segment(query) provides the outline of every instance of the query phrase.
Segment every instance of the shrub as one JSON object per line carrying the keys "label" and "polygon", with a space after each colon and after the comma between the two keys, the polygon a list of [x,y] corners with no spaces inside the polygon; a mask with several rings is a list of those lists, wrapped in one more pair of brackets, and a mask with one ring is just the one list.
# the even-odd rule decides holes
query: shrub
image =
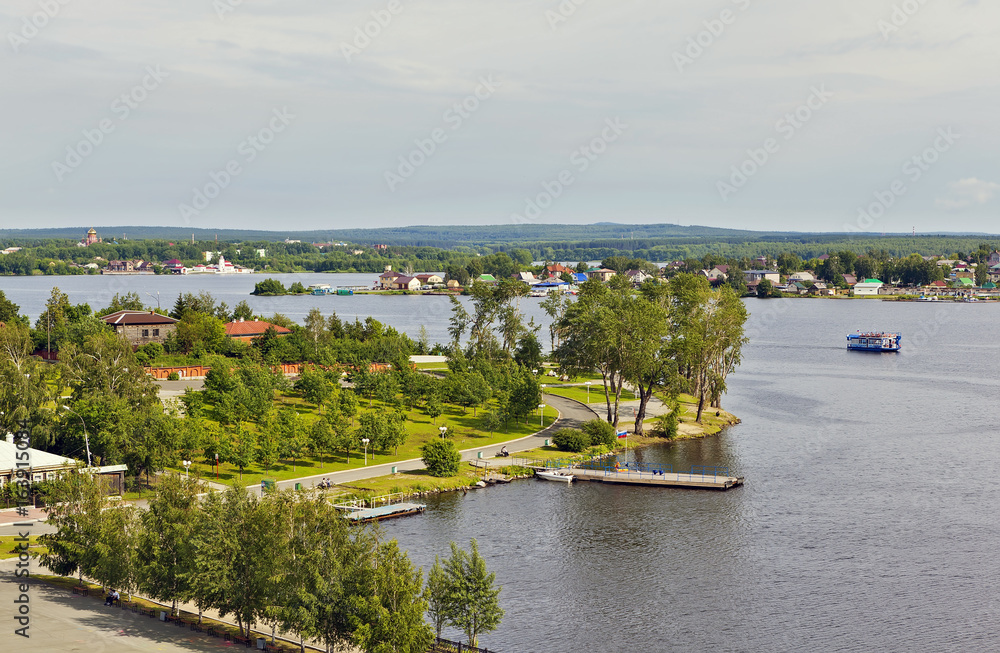
{"label": "shrub", "polygon": [[167,380],[172,381],[176,381],[180,379],[179,373],[175,371],[173,372],[172,372],[168,375]]}
{"label": "shrub", "polygon": [[676,438],[678,430],[680,408],[678,400],[674,399],[667,404],[670,409],[669,413],[659,416],[656,421],[657,426],[656,430],[658,436],[670,439]]}
{"label": "shrub", "polygon": [[616,443],[616,433],[613,425],[602,419],[593,419],[583,424],[581,429],[589,436],[591,445],[600,445],[608,447],[613,447]]}
{"label": "shrub", "polygon": [[454,476],[458,473],[461,457],[459,450],[452,440],[439,439],[435,438],[421,447],[422,459],[431,476],[440,477]]}
{"label": "shrub", "polygon": [[559,450],[579,453],[588,448],[591,444],[590,437],[587,433],[577,429],[562,429],[553,434],[553,443]]}

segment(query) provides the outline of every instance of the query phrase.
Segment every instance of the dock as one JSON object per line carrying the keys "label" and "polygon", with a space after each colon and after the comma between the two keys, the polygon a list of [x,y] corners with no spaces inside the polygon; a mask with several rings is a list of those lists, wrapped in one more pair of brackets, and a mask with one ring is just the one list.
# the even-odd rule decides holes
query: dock
{"label": "dock", "polygon": [[344,517],[354,523],[365,523],[389,518],[398,517],[422,513],[426,508],[426,504],[421,504],[405,502],[380,506],[372,508],[360,508],[347,512]]}
{"label": "dock", "polygon": [[744,478],[717,474],[656,472],[621,469],[586,469],[576,468],[571,471],[575,481],[584,481],[634,485],[704,489],[726,490],[743,484]]}

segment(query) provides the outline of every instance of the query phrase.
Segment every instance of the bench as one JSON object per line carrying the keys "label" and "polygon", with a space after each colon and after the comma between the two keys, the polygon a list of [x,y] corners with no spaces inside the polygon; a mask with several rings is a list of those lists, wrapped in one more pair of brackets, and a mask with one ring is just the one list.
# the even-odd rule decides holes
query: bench
{"label": "bench", "polygon": [[72,589],[73,594],[78,594],[84,596],[89,596],[89,587],[75,586]]}

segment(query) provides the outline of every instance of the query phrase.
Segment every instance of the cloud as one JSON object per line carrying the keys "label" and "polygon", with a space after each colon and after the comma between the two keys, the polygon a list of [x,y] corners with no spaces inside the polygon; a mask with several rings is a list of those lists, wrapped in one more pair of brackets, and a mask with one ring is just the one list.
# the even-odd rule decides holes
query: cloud
{"label": "cloud", "polygon": [[952,182],[948,185],[950,193],[947,197],[937,198],[936,207],[948,210],[960,210],[985,204],[992,199],[994,194],[1000,187],[998,183],[981,180],[973,177]]}

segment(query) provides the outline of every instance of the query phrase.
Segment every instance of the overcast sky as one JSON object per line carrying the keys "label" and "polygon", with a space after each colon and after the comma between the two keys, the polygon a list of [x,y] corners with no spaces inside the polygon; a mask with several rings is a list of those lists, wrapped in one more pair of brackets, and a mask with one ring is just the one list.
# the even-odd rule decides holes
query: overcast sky
{"label": "overcast sky", "polygon": [[430,224],[665,222],[741,228],[823,231],[998,231],[998,92],[1000,3],[983,0],[714,0],[493,0],[350,0],[6,0],[0,9],[3,156],[0,160],[0,227],[138,224],[315,229]]}

